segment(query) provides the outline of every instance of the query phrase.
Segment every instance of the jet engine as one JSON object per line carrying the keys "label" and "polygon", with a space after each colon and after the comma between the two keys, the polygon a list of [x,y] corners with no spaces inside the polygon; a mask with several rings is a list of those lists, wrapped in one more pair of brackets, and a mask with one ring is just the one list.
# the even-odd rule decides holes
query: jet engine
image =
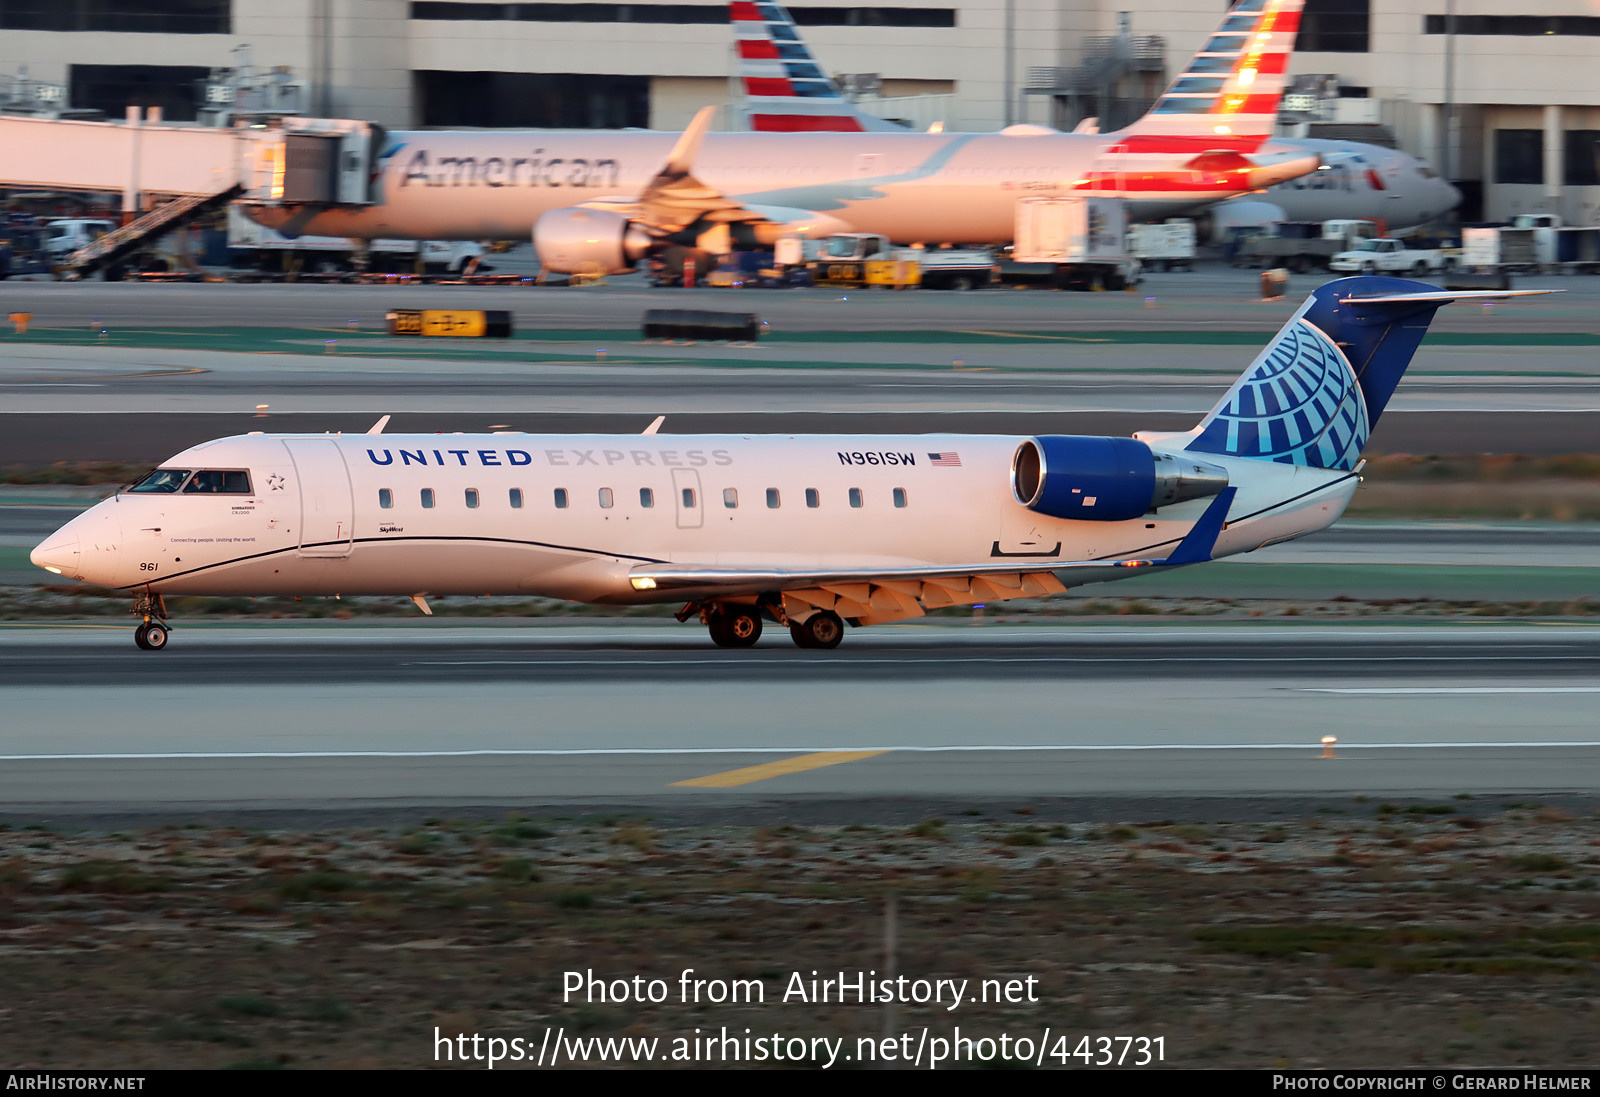
{"label": "jet engine", "polygon": [[1289,219],[1283,208],[1271,202],[1240,198],[1216,204],[1194,217],[1197,238],[1201,243],[1220,246],[1224,245],[1236,230],[1257,230]]}
{"label": "jet engine", "polygon": [[1078,436],[1045,436],[1027,439],[1019,445],[1012,462],[1011,483],[1016,502],[1036,512],[1060,519],[1107,521],[1131,520],[1163,506],[1216,495],[1228,486],[1228,471],[1218,466],[1170,454],[1153,452],[1146,443],[1131,438]]}
{"label": "jet engine", "polygon": [[533,227],[533,244],[541,265],[546,270],[561,273],[580,273],[619,274],[631,271],[636,262],[651,250],[655,242],[644,230],[619,213],[575,207],[548,211],[538,218]]}

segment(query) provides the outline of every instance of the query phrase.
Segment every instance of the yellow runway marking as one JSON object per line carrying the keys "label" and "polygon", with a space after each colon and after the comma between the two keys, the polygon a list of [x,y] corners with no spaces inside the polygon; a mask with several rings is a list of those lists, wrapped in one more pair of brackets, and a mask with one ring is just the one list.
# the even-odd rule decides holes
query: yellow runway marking
{"label": "yellow runway marking", "polygon": [[835,751],[806,754],[779,761],[752,766],[673,783],[674,786],[722,788],[737,786],[813,769],[864,759],[888,753],[885,749],[865,751]]}
{"label": "yellow runway marking", "polygon": [[956,332],[960,334],[972,334],[996,337],[1024,339],[1036,339],[1050,341],[1065,341],[1087,343],[1108,343],[1112,341],[1106,338],[1084,337],[1065,335],[975,330]]}

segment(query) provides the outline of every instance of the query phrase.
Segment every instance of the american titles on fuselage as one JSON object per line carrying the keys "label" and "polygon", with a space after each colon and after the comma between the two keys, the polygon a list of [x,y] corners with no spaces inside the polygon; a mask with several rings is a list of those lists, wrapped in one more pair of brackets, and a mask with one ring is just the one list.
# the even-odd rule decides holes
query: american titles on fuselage
{"label": "american titles on fuselage", "polygon": [[431,186],[546,187],[598,188],[618,186],[621,170],[618,161],[610,158],[600,159],[546,157],[544,148],[535,148],[530,157],[484,157],[452,155],[431,158],[428,149],[417,149],[409,155],[400,174],[400,187],[414,184]]}

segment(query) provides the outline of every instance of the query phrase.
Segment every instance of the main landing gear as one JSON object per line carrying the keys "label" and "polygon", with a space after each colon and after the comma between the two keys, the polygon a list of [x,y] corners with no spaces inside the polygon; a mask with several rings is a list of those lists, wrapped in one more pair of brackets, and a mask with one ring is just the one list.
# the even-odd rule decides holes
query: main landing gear
{"label": "main landing gear", "polygon": [[820,610],[802,622],[791,622],[789,626],[792,639],[798,647],[808,649],[833,649],[839,645],[844,635],[844,621],[832,611]]}
{"label": "main landing gear", "polygon": [[164,649],[169,637],[166,606],[162,595],[147,591],[135,599],[132,613],[142,618],[142,623],[136,628],[134,636],[136,645],[143,650],[158,651]]}
{"label": "main landing gear", "polygon": [[783,611],[781,602],[764,600],[762,604],[750,605],[723,603],[689,603],[676,616],[682,622],[697,615],[706,626],[714,643],[724,648],[746,648],[754,646],[762,634],[764,619],[771,619],[788,627],[794,643],[800,648],[830,650],[839,646],[844,634],[844,621],[832,611],[822,610],[815,612],[803,621],[791,620]]}

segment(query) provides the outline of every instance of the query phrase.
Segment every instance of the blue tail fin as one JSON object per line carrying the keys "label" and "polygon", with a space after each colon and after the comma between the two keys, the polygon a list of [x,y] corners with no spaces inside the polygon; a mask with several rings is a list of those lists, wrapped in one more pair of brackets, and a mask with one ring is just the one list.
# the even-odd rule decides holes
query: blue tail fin
{"label": "blue tail fin", "polygon": [[1352,469],[1440,306],[1457,299],[1519,296],[1540,291],[1448,292],[1422,282],[1387,277],[1361,276],[1332,281],[1316,289],[1197,428],[1185,449],[1330,469]]}

